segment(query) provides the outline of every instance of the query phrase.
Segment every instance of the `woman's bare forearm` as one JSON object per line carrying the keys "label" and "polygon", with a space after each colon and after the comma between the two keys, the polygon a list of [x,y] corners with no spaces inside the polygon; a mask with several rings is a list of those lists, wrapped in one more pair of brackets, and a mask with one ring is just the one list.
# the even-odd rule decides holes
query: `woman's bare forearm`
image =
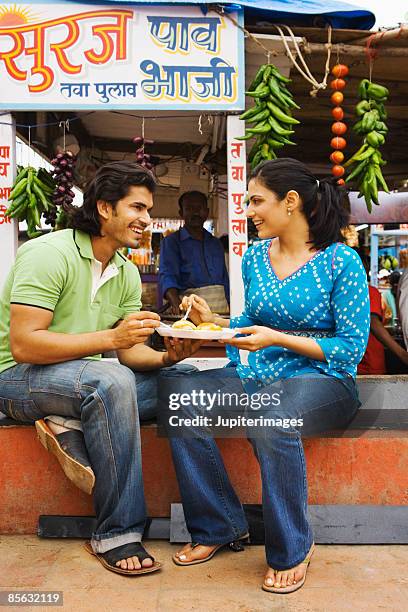
{"label": "woman's bare forearm", "polygon": [[219,315],[215,313],[214,312],[214,317],[213,322],[218,325],[224,328],[229,328],[230,326],[230,319],[224,318]]}
{"label": "woman's bare forearm", "polygon": [[289,350],[314,360],[326,361],[325,355],[320,347],[314,339],[306,337],[291,335],[280,332],[279,345]]}

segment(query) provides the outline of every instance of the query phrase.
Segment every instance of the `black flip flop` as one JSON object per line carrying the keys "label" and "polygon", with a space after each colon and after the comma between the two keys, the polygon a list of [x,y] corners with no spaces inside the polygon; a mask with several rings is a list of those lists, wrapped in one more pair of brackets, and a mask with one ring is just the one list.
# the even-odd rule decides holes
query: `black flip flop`
{"label": "black flip flop", "polygon": [[[115,548],[103,553],[96,553],[94,552],[90,542],[88,541],[84,545],[87,552],[96,557],[107,570],[124,575],[133,576],[150,573],[160,570],[163,565],[155,560],[144,548],[141,543],[137,542],[126,544]],[[151,559],[153,563],[152,567],[143,567],[139,569],[129,570],[116,566],[117,562],[134,556],[138,557],[140,564],[145,559]]]}

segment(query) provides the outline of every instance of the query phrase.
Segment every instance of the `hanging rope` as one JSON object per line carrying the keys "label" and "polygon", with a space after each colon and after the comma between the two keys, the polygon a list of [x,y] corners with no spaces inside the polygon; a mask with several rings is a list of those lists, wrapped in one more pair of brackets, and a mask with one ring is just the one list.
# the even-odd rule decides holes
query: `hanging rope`
{"label": "hanging rope", "polygon": [[[309,94],[316,98],[318,91],[327,88],[327,81],[330,71],[330,62],[332,47],[332,27],[328,25],[327,57],[325,67],[325,74],[321,84],[317,81],[311,72],[304,59],[303,55],[293,32],[289,26],[283,25],[272,24],[278,31],[286,51],[287,56],[298,71],[313,87]],[[269,64],[271,55],[277,56],[280,54],[275,50],[270,50],[261,43],[258,38],[251,33],[244,27],[239,24],[231,15],[221,10],[216,6],[213,10],[223,17],[227,18],[251,40],[262,49],[266,56]],[[294,46],[297,54],[304,68],[304,71],[298,64],[290,48],[283,31],[282,27],[286,28]]]}
{"label": "hanging rope", "polygon": [[332,47],[332,27],[328,25],[328,41],[326,45],[327,51],[327,57],[325,67],[325,72],[323,80],[319,83],[315,78],[311,72],[305,61],[302,53],[292,30],[286,25],[281,25],[287,30],[289,35],[296,50],[298,56],[305,69],[305,71],[299,66],[289,46],[284,33],[279,25],[275,24],[273,25],[278,30],[288,56],[297,70],[307,81],[313,85],[310,95],[315,98],[319,90],[327,88],[327,81],[330,71],[330,62]]}
{"label": "hanging rope", "polygon": [[228,19],[240,30],[244,33],[246,37],[253,41],[254,43],[260,47],[265,54],[267,58],[268,64],[270,61],[270,56],[277,56],[280,54],[275,50],[270,50],[262,44],[256,36],[255,36],[244,27],[239,24],[229,13],[226,13],[221,9],[217,7],[213,7],[213,10],[217,13],[222,17],[226,17]]}
{"label": "hanging rope", "polygon": [[59,127],[63,129],[63,147],[64,153],[66,150],[66,131],[69,131],[70,126],[69,125],[69,119],[67,119],[67,120],[59,122]]}

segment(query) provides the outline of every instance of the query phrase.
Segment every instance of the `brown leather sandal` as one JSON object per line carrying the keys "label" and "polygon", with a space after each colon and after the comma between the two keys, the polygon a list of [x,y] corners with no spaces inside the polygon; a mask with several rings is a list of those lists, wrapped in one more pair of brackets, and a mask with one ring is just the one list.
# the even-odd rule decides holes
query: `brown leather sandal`
{"label": "brown leather sandal", "polygon": [[40,419],[35,422],[37,435],[42,445],[57,458],[65,474],[76,486],[89,495],[92,493],[95,483],[95,476],[93,471],[89,464],[89,460],[84,442],[81,442],[82,433],[78,431],[71,431],[56,435],[51,430],[44,420]]}
{"label": "brown leather sandal", "polygon": [[[163,565],[155,560],[144,548],[140,542],[129,543],[115,548],[103,553],[95,553],[90,542],[86,542],[84,546],[87,552],[96,557],[105,568],[112,572],[124,575],[133,576],[150,573],[160,570]],[[153,565],[149,567],[142,567],[138,569],[129,570],[116,566],[117,562],[134,556],[138,557],[140,564],[145,559],[149,558],[153,561]]]}

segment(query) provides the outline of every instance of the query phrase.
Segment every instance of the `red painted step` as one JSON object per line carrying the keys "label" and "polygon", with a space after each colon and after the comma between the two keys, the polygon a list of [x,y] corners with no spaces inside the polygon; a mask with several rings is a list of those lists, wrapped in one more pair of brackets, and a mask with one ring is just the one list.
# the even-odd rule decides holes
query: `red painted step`
{"label": "red painted step", "polygon": [[[355,431],[355,438],[349,430],[346,437],[311,438],[304,441],[308,471],[310,504],[347,504],[404,505],[408,503],[408,438],[405,432],[376,430],[369,432]],[[36,534],[38,515],[93,515],[92,500],[68,481],[55,458],[46,451],[37,440],[35,428],[31,426],[0,427],[0,534]],[[170,504],[180,500],[167,439],[157,437],[156,426],[142,427],[143,468],[145,481],[145,489],[149,514],[153,517],[170,516]],[[250,445],[243,439],[219,440],[229,474],[243,503],[260,503],[261,493],[259,470]]]}

